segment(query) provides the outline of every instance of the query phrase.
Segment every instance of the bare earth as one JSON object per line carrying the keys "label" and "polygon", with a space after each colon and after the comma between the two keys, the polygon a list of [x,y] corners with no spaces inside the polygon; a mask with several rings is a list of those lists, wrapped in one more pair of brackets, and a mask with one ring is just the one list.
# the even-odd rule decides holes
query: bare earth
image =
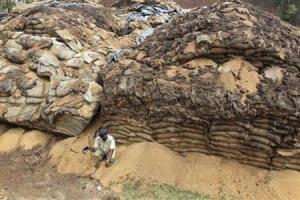
{"label": "bare earth", "polygon": [[[6,200],[55,200],[79,200],[83,199],[90,200],[99,199],[108,192],[105,191],[100,193],[95,189],[99,186],[98,182],[89,178],[79,177],[72,175],[64,175],[58,174],[54,168],[49,165],[47,161],[48,153],[46,150],[39,149],[27,152],[15,152],[0,156],[0,199],[9,198]],[[115,194],[108,194],[113,197]]]}
{"label": "bare earth", "polygon": [[[300,197],[299,185],[300,187],[300,172],[292,171],[270,171],[241,164],[231,160],[199,154],[190,154],[184,157],[172,151],[161,145],[154,143],[140,143],[127,146],[118,146],[118,152],[117,163],[113,166],[109,168],[102,166],[91,176],[96,179],[78,177],[74,175],[61,175],[57,173],[55,168],[50,166],[48,160],[48,154],[49,150],[38,149],[26,152],[20,151],[3,155],[0,156],[0,196],[9,196],[11,200],[18,199],[42,199],[49,200],[56,199],[60,200],[69,199],[79,200],[80,199],[102,199],[104,195],[117,198],[117,195],[107,191],[98,193],[96,188],[101,184],[95,180],[98,180],[105,185],[110,185],[113,190],[120,192],[121,184],[133,178],[147,182],[155,182],[171,184],[181,188],[203,193],[218,198],[221,192],[225,193],[238,199],[248,200],[267,200],[271,199],[278,200],[298,200]],[[81,165],[71,160],[76,165]],[[69,173],[72,173],[70,166]]]}

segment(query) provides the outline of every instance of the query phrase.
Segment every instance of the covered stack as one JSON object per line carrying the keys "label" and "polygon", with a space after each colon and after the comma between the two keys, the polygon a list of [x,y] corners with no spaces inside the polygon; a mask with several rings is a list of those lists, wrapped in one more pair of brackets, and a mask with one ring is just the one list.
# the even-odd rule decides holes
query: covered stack
{"label": "covered stack", "polygon": [[100,67],[107,63],[107,56],[112,50],[121,48],[122,42],[114,36],[114,31],[118,31],[120,28],[116,19],[110,12],[103,8],[92,6],[88,4],[55,2],[25,10],[18,16],[0,25],[0,119],[15,124],[27,126],[68,135],[78,135],[87,126],[99,107],[99,99],[102,94],[102,87],[98,84]]}
{"label": "covered stack", "polygon": [[267,13],[261,11],[238,0],[222,0],[206,8],[195,10],[185,15],[180,15],[168,24],[163,25],[154,31],[153,35],[147,38],[142,46],[136,52],[114,65],[110,65],[100,72],[101,74],[104,91],[101,101],[101,111],[103,124],[112,131],[120,143],[124,143],[140,141],[157,141],[179,152],[203,152],[209,154],[215,154],[237,159],[242,162],[261,167],[280,169],[286,168],[300,170],[300,120],[299,116],[300,106],[300,30]]}

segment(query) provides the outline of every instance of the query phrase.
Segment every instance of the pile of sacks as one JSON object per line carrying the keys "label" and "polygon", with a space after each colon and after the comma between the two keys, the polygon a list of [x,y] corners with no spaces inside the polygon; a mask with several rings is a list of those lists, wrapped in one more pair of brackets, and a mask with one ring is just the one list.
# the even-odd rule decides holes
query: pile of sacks
{"label": "pile of sacks", "polygon": [[11,123],[74,136],[80,134],[90,122],[100,105],[100,99],[103,94],[103,89],[100,83],[99,72],[106,64],[117,62],[119,58],[130,53],[132,49],[136,47],[136,37],[144,30],[137,30],[125,35],[120,35],[127,27],[127,17],[118,17],[124,10],[113,10],[109,8],[104,8],[101,4],[90,1],[83,3],[79,1],[67,1],[55,1],[31,6],[18,8],[20,14],[1,23],[0,30],[0,119]]}
{"label": "pile of sacks", "polygon": [[117,18],[112,15],[106,9],[85,4],[73,3],[55,2],[25,10],[17,17],[0,26],[0,118],[11,123],[69,135],[79,135],[88,124],[98,109],[103,88],[99,84],[99,72],[101,67],[107,63],[107,58],[110,52],[128,45],[114,35],[120,28]]}
{"label": "pile of sacks", "polygon": [[206,8],[200,8],[185,15],[181,15],[154,31],[153,35],[149,36],[137,51],[123,59],[118,63],[100,72],[105,90],[102,101],[101,109],[103,123],[114,132],[119,141],[123,143],[138,141],[157,141],[179,152],[203,152],[209,154],[215,154],[237,159],[242,162],[261,167],[280,169],[285,168],[300,170],[300,120],[299,116],[300,106],[300,86],[299,81],[300,59],[300,33],[298,29],[274,17],[238,0],[222,0]]}

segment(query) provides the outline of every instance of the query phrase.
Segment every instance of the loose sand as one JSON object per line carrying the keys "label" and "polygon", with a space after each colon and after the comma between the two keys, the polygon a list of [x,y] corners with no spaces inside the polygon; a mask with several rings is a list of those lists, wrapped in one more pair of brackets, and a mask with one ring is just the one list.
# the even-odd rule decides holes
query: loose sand
{"label": "loose sand", "polygon": [[0,136],[0,153],[6,153],[14,151],[18,149],[19,148],[20,140],[25,131],[24,129],[20,128],[12,128],[14,129],[10,129],[4,133]]}
{"label": "loose sand", "polygon": [[20,143],[20,148],[27,151],[31,150],[39,146],[43,147],[46,146],[49,141],[50,138],[49,135],[43,132],[35,130],[27,132],[23,135],[22,135]]}
{"label": "loose sand", "polygon": [[[216,197],[220,196],[220,191],[243,200],[267,200],[271,199],[280,200],[300,200],[300,172],[292,171],[270,171],[241,164],[233,160],[212,156],[208,156],[201,154],[188,154],[185,156],[175,153],[164,146],[156,143],[142,143],[132,144],[128,146],[117,146],[117,161],[113,166],[106,168],[102,163],[97,170],[94,167],[95,161],[91,161],[90,153],[85,155],[81,153],[82,148],[88,144],[88,138],[93,145],[92,137],[95,131],[101,125],[97,120],[79,137],[71,137],[60,141],[53,146],[49,153],[51,166],[55,166],[58,172],[62,174],[74,174],[80,176],[91,176],[101,182],[106,186],[113,185],[113,189],[118,190],[123,183],[130,179],[144,180],[146,182],[155,182],[171,184],[184,189],[195,191],[210,195]],[[36,145],[42,147],[47,144],[48,139],[44,134],[37,131],[26,132],[22,129],[18,128],[16,129],[10,129],[0,136],[0,152],[10,152],[15,150],[20,147],[27,149],[35,148]]]}
{"label": "loose sand", "polygon": [[78,137],[71,137],[67,139],[61,141],[54,145],[51,150],[49,155],[50,159],[50,164],[57,167],[57,172],[64,174],[74,174],[78,176],[86,176],[90,175],[95,172],[96,169],[94,167],[95,160],[91,161],[91,154],[82,154],[82,150],[85,146],[89,146],[89,139],[92,146],[94,142],[93,139],[95,131],[99,128],[100,122],[99,123],[100,117],[99,118],[95,118],[94,122],[92,122],[90,126]]}
{"label": "loose sand", "polygon": [[206,194],[216,197],[220,197],[220,190],[239,199],[248,200],[268,200],[272,199],[279,200],[300,200],[300,172],[292,171],[270,171],[241,164],[235,161],[213,156],[208,156],[201,154],[189,154],[184,157],[170,150],[164,146],[156,143],[139,143],[126,146],[117,146],[117,160],[115,164],[107,169],[102,163],[96,172],[91,165],[91,160],[89,155],[84,155],[73,151],[78,151],[87,144],[87,135],[78,139],[70,138],[57,144],[68,148],[57,157],[52,148],[52,156],[56,156],[56,164],[58,172],[66,174],[74,174],[82,176],[89,175],[98,180],[103,184],[107,186],[111,186],[116,191],[120,191],[122,183],[132,179],[143,180],[146,182],[155,182],[171,184],[181,188]]}
{"label": "loose sand", "polygon": [[224,64],[220,67],[219,71],[221,72],[220,79],[220,81],[223,85],[226,90],[231,91],[237,91],[239,90],[244,93],[248,94],[255,93],[257,90],[257,85],[258,85],[260,81],[260,77],[254,66],[247,62],[241,59],[237,58],[234,59]]}

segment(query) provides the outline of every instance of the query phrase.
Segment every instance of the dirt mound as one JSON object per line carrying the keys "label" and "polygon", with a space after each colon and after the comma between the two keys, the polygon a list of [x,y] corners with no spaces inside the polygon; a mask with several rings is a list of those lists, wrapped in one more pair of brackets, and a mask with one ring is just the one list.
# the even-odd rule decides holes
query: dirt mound
{"label": "dirt mound", "polygon": [[10,129],[0,136],[0,153],[8,153],[14,151],[18,149],[21,141],[21,139],[25,131],[24,129],[20,128],[13,128],[15,129]]}
{"label": "dirt mound", "polygon": [[296,200],[300,194],[295,185],[299,185],[300,173],[295,171],[270,171],[242,164],[223,158],[194,153],[187,153],[184,157],[160,144],[146,142],[120,146],[117,146],[116,163],[107,169],[102,162],[98,169],[91,168],[91,161],[89,155],[84,155],[80,153],[74,153],[87,143],[86,137],[77,139],[71,138],[62,141],[57,144],[66,151],[61,154],[59,159],[53,157],[57,155],[56,151],[57,147],[52,148],[52,160],[56,160],[56,165],[58,172],[65,174],[75,174],[81,176],[90,175],[101,182],[104,186],[108,186],[118,192],[125,181],[139,181],[143,184],[151,183],[155,182],[175,185],[180,188],[194,191],[211,195],[215,197],[219,197],[223,194],[228,194],[240,199],[254,200],[259,199],[266,200],[270,199],[279,200]]}
{"label": "dirt mound", "polygon": [[95,166],[96,162],[95,158],[91,159],[91,154],[82,154],[82,150],[85,146],[94,145],[94,132],[98,129],[100,125],[99,120],[101,118],[96,118],[94,122],[78,137],[71,137],[61,141],[55,144],[51,149],[49,156],[50,160],[50,164],[56,167],[58,172],[64,174],[74,174],[80,176],[84,176],[91,175],[95,170]]}
{"label": "dirt mound", "polygon": [[221,190],[225,193],[233,196],[237,198],[250,200],[259,199],[265,200],[270,199],[287,199],[294,200],[298,198],[300,194],[294,185],[299,184],[300,176],[299,172],[288,171],[282,172],[273,172],[241,164],[221,158],[199,154],[189,154],[185,157],[183,157],[160,144],[154,143],[140,143],[127,146],[123,146],[118,149],[117,162],[109,168],[106,168],[102,165],[94,175],[100,181],[105,185],[111,185],[117,189],[119,184],[132,179],[148,182],[155,181],[175,185],[181,188],[204,193],[217,197]]}
{"label": "dirt mound", "polygon": [[2,134],[0,136],[0,153],[9,153],[18,150],[18,149],[28,151],[35,149],[38,147],[45,147],[48,143],[50,139],[49,135],[43,132],[36,130],[34,130],[26,132],[24,129],[20,128],[9,128],[5,126],[6,131]]}
{"label": "dirt mound", "polygon": [[[299,154],[300,142],[299,114],[300,109],[299,96],[300,45],[299,29],[290,25],[271,15],[255,8],[238,0],[221,0],[211,6],[194,10],[188,14],[179,16],[169,23],[161,26],[149,37],[145,41],[137,51],[113,66],[107,66],[101,73],[105,92],[101,101],[102,123],[114,133],[120,143],[147,141],[154,140],[179,152],[201,152],[211,154],[215,154],[237,159],[243,162],[257,166],[275,169],[286,168],[300,170]],[[290,153],[287,157],[282,151]]]}
{"label": "dirt mound", "polygon": [[22,150],[24,150],[28,151],[38,147],[45,147],[48,143],[50,139],[50,136],[47,134],[40,131],[35,130],[24,133],[22,136],[20,140],[20,145],[19,145]]}
{"label": "dirt mound", "polygon": [[66,139],[60,141],[54,145],[53,146],[49,154],[50,161],[49,159],[50,164],[54,166],[58,164],[59,160],[61,157],[65,152],[70,150],[70,146],[73,144],[76,139],[76,137],[68,137],[70,138]]}
{"label": "dirt mound", "polygon": [[177,175],[184,172],[182,167],[179,163],[183,163],[183,159],[178,154],[163,146],[159,144],[155,143],[141,143],[137,144],[133,144],[128,147],[119,147],[117,154],[116,163],[113,167],[107,168],[102,165],[98,170],[94,176],[97,179],[106,185],[108,185],[112,182],[122,182],[122,178],[125,179],[129,176],[143,178],[147,180],[153,179],[160,182],[165,183],[175,183],[178,179]]}

